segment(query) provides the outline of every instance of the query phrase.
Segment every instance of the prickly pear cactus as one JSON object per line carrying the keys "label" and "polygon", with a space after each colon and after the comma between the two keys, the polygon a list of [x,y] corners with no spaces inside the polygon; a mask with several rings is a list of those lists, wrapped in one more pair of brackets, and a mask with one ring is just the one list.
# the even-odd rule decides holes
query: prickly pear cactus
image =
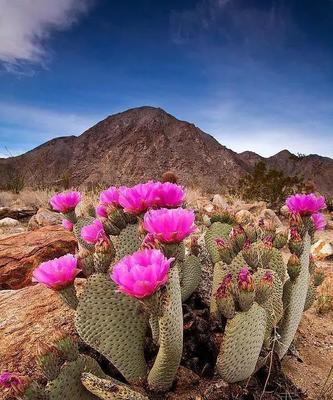
{"label": "prickly pear cactus", "polygon": [[316,288],[312,281],[310,281],[310,282],[307,293],[304,307],[304,311],[306,311],[311,308],[316,299]]}
{"label": "prickly pear cactus", "polygon": [[175,376],[180,363],[183,347],[183,321],[181,295],[178,267],[176,263],[171,269],[169,273],[169,280],[165,292],[161,294],[160,305],[159,330],[159,339],[160,347],[154,364],[148,375],[148,384],[151,389],[157,391],[164,391],[169,390],[172,385]]}
{"label": "prickly pear cactus", "polygon": [[311,242],[311,238],[307,232],[304,237],[303,247],[303,251],[300,257],[301,270],[294,282],[289,281],[285,284],[284,303],[284,310],[285,308],[284,316],[278,328],[278,332],[281,337],[277,344],[277,353],[281,359],[286,353],[295,335],[303,313],[306,301],[307,294],[310,281],[309,264],[309,258]]}
{"label": "prickly pear cactus", "polygon": [[231,383],[241,381],[247,379],[254,372],[264,340],[266,325],[266,310],[255,302],[252,306],[247,312],[238,312],[233,318],[228,320],[220,350],[217,360],[217,370],[220,376],[226,381]]}
{"label": "prickly pear cactus", "polygon": [[90,244],[85,241],[81,236],[81,231],[83,227],[92,224],[94,220],[94,218],[90,217],[85,217],[83,218],[79,218],[75,224],[73,228],[73,232],[80,246],[89,251],[89,252],[93,252],[95,248],[93,244]]}
{"label": "prickly pear cactus", "polygon": [[90,373],[83,373],[81,380],[84,387],[100,399],[107,400],[149,400],[147,396],[114,379],[109,377],[106,379],[101,378]]}
{"label": "prickly pear cactus", "polygon": [[62,367],[58,376],[47,384],[46,391],[49,396],[49,400],[94,400],[99,398],[97,397],[86,389],[81,382],[81,374],[84,372],[90,372],[100,377],[106,377],[97,362],[93,359],[84,355],[80,355],[77,360],[70,362],[66,362]]}
{"label": "prickly pear cactus", "polygon": [[119,236],[115,240],[116,257],[116,261],[118,261],[125,256],[133,253],[139,249],[141,245],[142,241],[138,229],[138,224],[128,224],[121,232]]}
{"label": "prickly pear cactus", "polygon": [[[144,354],[144,344],[148,321],[148,317],[144,312],[138,301],[123,294],[117,292],[115,284],[104,274],[97,273],[91,276],[87,281],[84,293],[81,296],[77,311],[75,324],[79,334],[84,341],[111,361],[129,382],[136,382],[146,377],[147,369]],[[124,340],[127,336],[131,340]]]}
{"label": "prickly pear cactus", "polygon": [[221,259],[215,240],[219,238],[227,238],[232,228],[232,226],[231,225],[219,222],[214,222],[209,228],[206,233],[205,236],[205,241],[206,247],[211,257],[213,264],[221,260]]}
{"label": "prickly pear cactus", "polygon": [[282,284],[284,284],[288,277],[287,271],[287,267],[283,259],[282,253],[277,249],[273,247],[272,252],[272,257],[268,266],[268,268],[276,272],[278,275]]}
{"label": "prickly pear cactus", "polygon": [[181,283],[180,281],[181,289],[181,294],[183,302],[187,300],[197,288],[199,284],[201,276],[201,271],[202,267],[199,258],[193,255],[190,255],[185,258],[185,260],[182,264],[181,269]]}

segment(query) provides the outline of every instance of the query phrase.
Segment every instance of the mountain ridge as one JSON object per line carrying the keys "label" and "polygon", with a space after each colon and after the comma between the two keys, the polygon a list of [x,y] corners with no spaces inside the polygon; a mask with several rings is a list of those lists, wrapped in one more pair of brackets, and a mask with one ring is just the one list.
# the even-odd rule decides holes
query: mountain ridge
{"label": "mountain ridge", "polygon": [[132,184],[149,179],[158,179],[165,170],[174,170],[183,184],[201,187],[204,191],[226,191],[236,185],[240,177],[249,172],[258,161],[263,161],[271,168],[280,169],[288,175],[303,175],[305,179],[314,179],[318,189],[324,193],[332,193],[331,177],[333,172],[333,160],[319,155],[299,156],[294,155],[287,150],[283,150],[273,156],[265,158],[252,151],[237,153],[218,142],[214,137],[189,122],[180,120],[160,108],[149,106],[144,106],[124,111],[107,117],[78,136],[64,136],[53,139],[21,155],[0,160],[0,168],[3,172],[0,177],[0,185],[6,184],[6,175],[10,175],[11,170],[23,172],[27,184],[34,187],[48,187],[60,185],[65,176],[70,177],[71,184],[75,186],[86,185],[91,186],[116,184]]}

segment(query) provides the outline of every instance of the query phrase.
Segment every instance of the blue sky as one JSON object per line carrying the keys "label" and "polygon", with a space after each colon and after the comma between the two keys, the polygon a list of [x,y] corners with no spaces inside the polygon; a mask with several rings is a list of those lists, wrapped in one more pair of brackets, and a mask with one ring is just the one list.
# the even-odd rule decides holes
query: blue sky
{"label": "blue sky", "polygon": [[0,0],[0,156],[22,153],[56,136],[77,135],[108,115],[136,106],[147,105],[159,106],[177,117],[194,123],[205,131],[214,135],[220,142],[236,151],[252,150],[267,157],[285,148],[295,152],[333,156],[333,0],[186,0],[182,1],[126,0]]}

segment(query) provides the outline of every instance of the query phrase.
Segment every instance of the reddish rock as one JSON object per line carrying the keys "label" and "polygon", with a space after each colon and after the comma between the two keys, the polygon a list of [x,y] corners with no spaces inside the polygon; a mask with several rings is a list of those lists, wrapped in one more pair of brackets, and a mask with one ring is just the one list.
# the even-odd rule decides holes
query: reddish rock
{"label": "reddish rock", "polygon": [[38,377],[39,373],[35,365],[34,354],[37,340],[49,342],[51,337],[54,332],[61,330],[65,332],[74,332],[73,323],[73,311],[66,306],[55,292],[39,284],[18,290],[6,290],[0,291],[0,360],[1,370],[5,370],[16,371],[24,375],[29,375],[34,379]]}
{"label": "reddish rock", "polygon": [[31,278],[33,269],[37,267],[42,262],[75,251],[77,243],[72,233],[64,230],[61,226],[48,226],[34,231],[21,233],[0,239],[0,289],[19,289],[31,285]]}

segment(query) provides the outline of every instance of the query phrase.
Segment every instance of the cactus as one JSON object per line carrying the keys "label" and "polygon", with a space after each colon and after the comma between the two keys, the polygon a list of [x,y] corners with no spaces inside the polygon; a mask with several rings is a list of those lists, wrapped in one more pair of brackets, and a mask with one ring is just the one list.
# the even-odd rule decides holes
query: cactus
{"label": "cactus", "polygon": [[133,253],[139,249],[142,241],[139,234],[138,228],[138,224],[128,224],[121,232],[117,237],[115,241],[116,256],[116,260],[119,260],[125,256]]}
{"label": "cactus", "polygon": [[186,301],[197,288],[199,284],[201,277],[201,263],[197,256],[190,255],[185,258],[185,261],[181,265],[180,271],[181,279],[180,283],[182,300],[183,302]]}
{"label": "cactus", "polygon": [[89,252],[93,252],[94,250],[94,245],[92,244],[87,243],[81,236],[81,231],[83,227],[91,224],[94,220],[94,218],[90,217],[87,217],[83,218],[79,218],[75,224],[73,228],[73,232],[80,246],[89,251]]}
{"label": "cactus", "polygon": [[227,238],[232,228],[232,226],[231,225],[219,222],[214,222],[207,231],[205,235],[205,239],[206,247],[208,251],[210,254],[213,264],[221,260],[220,255],[217,248],[216,239],[223,238]]}

